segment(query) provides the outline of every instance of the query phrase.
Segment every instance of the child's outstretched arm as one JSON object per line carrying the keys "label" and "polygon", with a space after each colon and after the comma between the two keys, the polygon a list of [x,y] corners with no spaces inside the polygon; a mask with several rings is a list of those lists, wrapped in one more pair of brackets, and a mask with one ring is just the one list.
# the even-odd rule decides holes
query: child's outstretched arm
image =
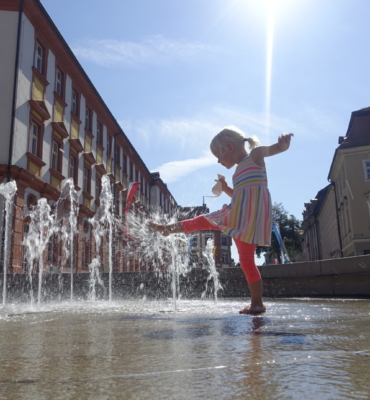
{"label": "child's outstretched arm", "polygon": [[259,146],[253,149],[251,156],[253,160],[257,165],[264,166],[264,158],[272,156],[283,152],[287,150],[290,146],[291,137],[295,135],[292,133],[284,133],[278,137],[278,142],[272,145],[268,146]]}

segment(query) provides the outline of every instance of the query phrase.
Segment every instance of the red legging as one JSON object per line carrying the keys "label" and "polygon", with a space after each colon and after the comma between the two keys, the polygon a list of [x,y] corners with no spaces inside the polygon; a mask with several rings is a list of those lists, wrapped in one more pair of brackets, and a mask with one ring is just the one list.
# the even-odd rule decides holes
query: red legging
{"label": "red legging", "polygon": [[[254,254],[256,246],[255,244],[246,243],[234,238],[234,241],[238,251],[239,257],[240,265],[246,277],[248,283],[251,284],[262,279],[259,271],[255,263],[254,258]],[[181,221],[181,226],[185,233],[190,233],[195,231],[204,230],[220,230],[219,228],[212,224],[202,215],[192,219]]]}

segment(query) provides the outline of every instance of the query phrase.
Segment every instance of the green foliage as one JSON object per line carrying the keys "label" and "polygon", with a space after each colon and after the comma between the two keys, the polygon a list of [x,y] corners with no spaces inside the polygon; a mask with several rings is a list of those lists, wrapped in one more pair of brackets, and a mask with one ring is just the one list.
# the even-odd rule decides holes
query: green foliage
{"label": "green foliage", "polygon": [[[303,235],[301,229],[301,222],[293,215],[288,216],[288,212],[286,211],[281,203],[273,203],[272,210],[273,222],[277,222],[279,224],[280,232],[282,239],[286,238],[285,241],[285,245],[288,255],[299,254],[303,253],[302,241],[303,243]],[[268,256],[276,258],[281,262],[280,257],[280,248],[274,233],[272,233],[272,242],[271,247],[265,247],[257,246],[256,253],[259,258],[262,253],[266,252]]]}

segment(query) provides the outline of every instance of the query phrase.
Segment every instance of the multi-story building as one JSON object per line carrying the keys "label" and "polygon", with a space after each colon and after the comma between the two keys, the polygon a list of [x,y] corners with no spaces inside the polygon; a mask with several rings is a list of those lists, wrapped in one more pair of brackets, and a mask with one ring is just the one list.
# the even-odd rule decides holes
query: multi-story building
{"label": "multi-story building", "polygon": [[[208,238],[214,241],[214,256],[216,268],[226,268],[233,267],[234,263],[231,257],[232,238],[217,230],[204,230],[192,233],[190,244],[190,262],[197,266],[202,267],[205,262],[205,247],[206,249]],[[178,219],[181,220],[192,218],[204,214],[209,213],[209,210],[204,203],[203,206],[193,207],[179,207],[178,215]]]}
{"label": "multi-story building", "polygon": [[307,261],[313,261],[322,259],[335,258],[340,257],[340,248],[336,213],[334,187],[331,183],[318,192],[315,198],[305,204],[305,209],[303,213],[303,219],[302,228],[304,231],[304,246]]}
{"label": "multi-story building", "polygon": [[340,234],[341,250],[344,257],[366,254],[370,254],[370,108],[365,108],[352,113],[346,135],[343,137],[339,137],[339,145],[335,152],[329,173],[328,178],[334,185],[338,215],[338,221],[340,228]]}
{"label": "multi-story building", "polygon": [[[0,66],[0,136],[4,145],[0,147],[0,182],[15,180],[18,188],[15,200],[14,229],[11,257],[10,272],[24,272],[22,240],[27,232],[28,211],[41,197],[46,198],[51,208],[59,198],[63,183],[68,177],[73,179],[79,198],[78,233],[74,263],[77,272],[87,271],[89,263],[95,252],[94,239],[87,219],[93,216],[98,207],[103,175],[108,175],[114,191],[114,211],[118,217],[123,217],[128,186],[130,182],[141,182],[140,188],[135,196],[134,213],[143,214],[150,212],[150,203],[164,212],[173,214],[177,206],[176,202],[165,184],[156,175],[152,175],[112,114],[45,10],[38,0],[15,1],[9,0],[0,0],[0,50],[2,55]],[[136,258],[128,260],[117,255],[114,265],[116,271],[140,269]],[[52,253],[57,244],[49,243],[46,264],[51,272],[58,260]],[[105,255],[106,247],[103,242],[101,253]],[[65,272],[71,267],[66,263]],[[117,243],[126,243],[117,238]]]}
{"label": "multi-story building", "polygon": [[[312,210],[307,206],[304,215],[305,243],[310,245],[316,241],[318,245],[317,253],[307,252],[308,259],[320,259],[332,257],[346,257],[366,254],[370,254],[370,113],[370,108],[365,108],[352,113],[346,135],[339,137],[339,145],[335,151],[328,177],[331,184],[320,192],[327,190],[318,213],[316,209]],[[313,226],[317,228],[313,233]]]}
{"label": "multi-story building", "polygon": [[[122,227],[115,228],[112,251],[114,271],[135,271],[151,269],[151,265],[145,265],[136,251],[134,237],[128,253],[123,221],[128,189],[131,182],[141,182],[131,209],[137,218],[142,220],[151,213],[158,212],[172,216],[176,214],[178,206],[174,198],[158,173],[151,173],[121,128],[42,5],[39,0],[0,0],[0,138],[0,182],[16,181],[17,187],[13,217],[13,231],[9,273],[22,273],[28,268],[23,245],[30,221],[30,211],[40,198],[45,198],[52,209],[60,197],[65,180],[71,177],[78,195],[79,208],[78,219],[78,233],[74,241],[73,260],[69,257],[61,263],[61,239],[56,235],[51,237],[45,251],[44,267],[46,272],[57,272],[63,264],[62,272],[69,272],[72,266],[76,272],[87,272],[92,258],[100,254],[103,270],[108,270],[107,256],[109,247],[105,236],[100,249],[96,248],[94,236],[88,219],[93,217],[99,207],[103,176],[108,176],[114,197],[113,211],[117,220],[122,220]],[[227,266],[230,262],[230,253],[220,244],[220,260]],[[0,203],[0,219],[4,218],[3,211],[4,205]]]}

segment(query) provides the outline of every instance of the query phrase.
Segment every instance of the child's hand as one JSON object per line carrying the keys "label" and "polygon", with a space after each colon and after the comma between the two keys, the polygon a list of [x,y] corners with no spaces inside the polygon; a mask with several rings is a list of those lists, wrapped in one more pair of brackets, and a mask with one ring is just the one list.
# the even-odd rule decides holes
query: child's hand
{"label": "child's hand", "polygon": [[225,192],[226,192],[226,191],[229,187],[225,179],[225,177],[220,178],[219,180],[215,180],[217,183],[218,181],[221,182],[222,186],[222,191]]}
{"label": "child's hand", "polygon": [[292,133],[285,133],[281,135],[280,135],[278,139],[278,145],[281,151],[286,151],[290,146],[291,137],[295,135]]}

